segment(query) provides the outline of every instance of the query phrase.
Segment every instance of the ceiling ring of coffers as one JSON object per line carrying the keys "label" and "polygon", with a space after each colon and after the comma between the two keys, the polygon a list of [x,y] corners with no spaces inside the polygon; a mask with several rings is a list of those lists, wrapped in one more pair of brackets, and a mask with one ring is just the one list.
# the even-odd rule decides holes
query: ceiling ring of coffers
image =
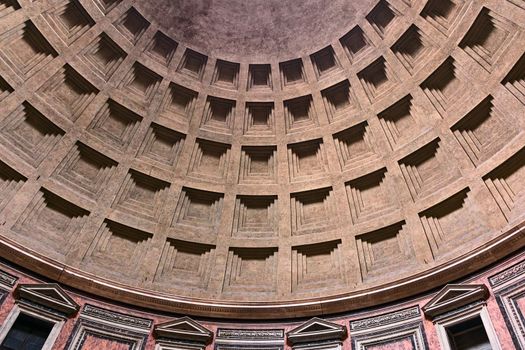
{"label": "ceiling ring of coffers", "polygon": [[480,266],[485,266],[498,260],[515,251],[516,247],[525,245],[525,224],[520,224],[481,247],[470,252],[459,258],[422,273],[372,289],[357,291],[335,296],[298,301],[267,303],[260,302],[242,303],[228,303],[218,300],[207,300],[175,297],[171,295],[134,288],[98,278],[91,274],[62,265],[45,257],[30,252],[13,241],[0,240],[0,247],[12,261],[21,265],[29,264],[38,268],[39,272],[49,276],[55,276],[58,282],[101,296],[143,307],[197,316],[224,318],[255,319],[279,319],[285,314],[301,317],[349,311],[380,304],[410,296],[445,284],[449,281],[477,271]]}

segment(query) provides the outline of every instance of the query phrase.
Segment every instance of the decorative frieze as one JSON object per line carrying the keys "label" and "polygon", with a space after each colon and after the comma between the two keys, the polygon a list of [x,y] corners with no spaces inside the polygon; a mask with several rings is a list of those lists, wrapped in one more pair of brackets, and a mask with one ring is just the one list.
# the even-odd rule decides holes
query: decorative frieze
{"label": "decorative frieze", "polygon": [[9,290],[14,287],[17,281],[18,281],[18,277],[10,274],[7,272],[0,270],[0,287],[3,287]]}

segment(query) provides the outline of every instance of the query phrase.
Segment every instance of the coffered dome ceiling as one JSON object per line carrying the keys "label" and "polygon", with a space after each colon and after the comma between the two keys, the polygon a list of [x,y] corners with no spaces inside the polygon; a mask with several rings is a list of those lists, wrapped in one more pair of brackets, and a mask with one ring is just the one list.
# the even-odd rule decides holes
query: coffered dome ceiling
{"label": "coffered dome ceiling", "polygon": [[121,302],[192,315],[258,319],[317,315],[373,306],[421,293],[476,271],[523,246],[522,226],[525,215],[525,1],[519,0],[242,1],[0,0],[0,256],[59,282]]}

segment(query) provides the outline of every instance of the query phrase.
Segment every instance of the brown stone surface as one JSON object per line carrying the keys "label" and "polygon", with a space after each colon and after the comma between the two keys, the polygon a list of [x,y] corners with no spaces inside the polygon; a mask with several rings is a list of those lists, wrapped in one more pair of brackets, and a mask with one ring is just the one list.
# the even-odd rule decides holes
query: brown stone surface
{"label": "brown stone surface", "polygon": [[367,307],[423,292],[473,272],[522,247],[525,210],[525,5],[522,0],[475,0],[288,1],[246,1],[19,0],[0,3],[0,255],[48,277],[89,292],[143,306],[195,314],[245,318],[305,316]]}
{"label": "brown stone surface", "polygon": [[142,2],[138,6],[148,18],[157,22],[178,40],[190,43],[200,49],[226,59],[237,61],[246,59],[267,60],[272,57],[285,58],[294,58],[298,55],[307,54],[320,48],[323,44],[337,39],[344,34],[344,28],[362,18],[373,5],[374,1],[366,0],[348,2],[341,0],[322,2],[312,0],[285,2],[274,0],[252,0],[248,3],[241,0],[178,0],[174,1],[160,1]]}

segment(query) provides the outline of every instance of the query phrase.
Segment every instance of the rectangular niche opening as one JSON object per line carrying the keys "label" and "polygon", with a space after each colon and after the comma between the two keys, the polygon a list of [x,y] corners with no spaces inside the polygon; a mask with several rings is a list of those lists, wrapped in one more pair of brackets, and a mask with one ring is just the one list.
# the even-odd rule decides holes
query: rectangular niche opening
{"label": "rectangular niche opening", "polygon": [[0,123],[0,141],[9,149],[19,157],[32,166],[36,168],[46,159],[65,133],[65,131],[60,128],[27,102],[23,102]]}
{"label": "rectangular niche opening", "polygon": [[134,95],[141,104],[150,103],[154,97],[157,90],[162,80],[161,76],[136,61],[131,69],[123,79],[122,85],[124,89]]}
{"label": "rectangular niche opening", "polygon": [[127,56],[126,52],[111,39],[106,33],[103,33],[87,46],[83,51],[83,58],[86,63],[94,69],[95,73],[107,82],[112,76]]}
{"label": "rectangular niche opening", "polygon": [[14,91],[14,90],[4,79],[4,78],[0,76],[0,102],[2,101]]}
{"label": "rectangular niche opening", "polygon": [[434,194],[437,191],[456,180],[460,175],[459,171],[455,166],[450,166],[447,160],[450,156],[444,148],[440,139],[436,138],[427,144],[403,158],[398,162],[406,184],[411,194],[414,201],[420,198]]}
{"label": "rectangular niche opening", "polygon": [[3,0],[0,4],[0,18],[1,18],[21,8],[17,0]]}
{"label": "rectangular niche opening", "polygon": [[463,83],[457,76],[457,69],[455,60],[451,57],[448,57],[420,86],[421,88],[430,100],[438,112],[444,115],[448,109],[458,101],[465,93],[465,87]]}
{"label": "rectangular niche opening", "polygon": [[390,179],[387,179],[388,173],[386,167],[347,182],[345,185],[351,212],[351,217],[354,224],[375,220],[390,214],[397,209],[397,204],[393,198],[393,194],[389,190]]}
{"label": "rectangular niche opening", "polygon": [[190,163],[190,164],[188,173],[192,176],[199,178],[206,178],[212,180],[224,180],[227,175],[230,156],[230,151],[231,145],[197,138]]}
{"label": "rectangular niche opening", "polygon": [[192,115],[198,94],[197,92],[172,82],[169,86],[164,96],[163,101],[159,109],[160,114],[168,118],[182,121],[187,123]]}
{"label": "rectangular niche opening", "polygon": [[369,99],[372,103],[377,99],[381,97],[392,88],[398,81],[397,77],[384,57],[380,57],[364,69],[360,71],[357,75]]}
{"label": "rectangular niche opening", "polygon": [[227,88],[238,89],[238,79],[240,67],[239,63],[230,62],[222,60],[217,60],[216,65],[212,79],[212,84],[218,85]]}
{"label": "rectangular niche opening", "polygon": [[116,21],[114,25],[120,33],[134,45],[136,45],[150,24],[134,7],[131,7],[121,18]]}
{"label": "rectangular niche opening", "polygon": [[504,147],[517,133],[516,129],[512,127],[493,104],[493,97],[490,95],[484,99],[460,120],[455,124],[451,128],[456,138],[474,165],[477,166]]}
{"label": "rectangular niche opening", "polygon": [[72,248],[80,233],[90,213],[86,210],[70,202],[56,194],[44,188],[40,189],[20,216],[12,230],[20,234],[16,238],[31,247],[48,253],[54,256],[64,256]]}
{"label": "rectangular niche opening", "polygon": [[274,107],[274,102],[246,102],[245,112],[244,135],[251,136],[271,136],[275,134]]}
{"label": "rectangular niche opening", "polygon": [[335,289],[346,286],[346,276],[343,259],[341,251],[341,240],[332,241],[292,247],[292,292],[310,291],[314,290]]}
{"label": "rectangular niche opening", "polygon": [[241,151],[241,157],[239,177],[239,183],[277,183],[277,167],[276,158],[277,146],[242,146]]}
{"label": "rectangular niche opening", "polygon": [[143,142],[138,151],[138,155],[151,160],[170,166],[175,166],[185,140],[185,135],[176,131],[155,123],[151,123]]}
{"label": "rectangular niche opening", "polygon": [[357,26],[352,29],[339,40],[344,49],[349,59],[352,63],[357,62],[359,58],[365,55],[373,49],[373,46],[370,40],[359,26]]}
{"label": "rectangular niche opening", "polygon": [[447,36],[453,29],[459,21],[467,7],[465,0],[429,0],[426,4],[421,13],[421,16],[429,22],[433,26]]}
{"label": "rectangular niche opening", "polygon": [[77,141],[73,148],[69,152],[56,169],[54,175],[58,180],[82,195],[86,196],[93,200],[97,200],[106,189],[110,179],[117,167],[118,163],[87,145]]}
{"label": "rectangular niche opening", "polygon": [[53,339],[50,336],[55,326],[55,323],[21,312],[20,312],[0,345],[1,349],[24,349],[26,344],[31,344],[31,348],[36,349],[42,349],[48,339]]}
{"label": "rectangular niche opening", "polygon": [[28,20],[5,33],[0,39],[0,57],[5,61],[18,77],[20,80],[25,81],[31,77],[40,70],[58,55],[57,51],[51,45],[32,22]]}
{"label": "rectangular niche opening", "polygon": [[317,78],[323,77],[333,71],[340,69],[340,65],[338,60],[332,47],[328,46],[318,51],[310,56]]}
{"label": "rectangular niche opening", "polygon": [[232,235],[236,237],[253,238],[260,238],[277,236],[278,230],[278,219],[277,196],[263,195],[265,196],[237,195],[234,212],[234,218],[232,231]]}
{"label": "rectangular niche opening", "polygon": [[345,80],[321,91],[321,93],[330,122],[332,122],[347,117],[352,113],[359,109],[359,106],[355,95],[353,89],[352,89],[348,80]]}
{"label": "rectangular niche opening", "polygon": [[147,54],[158,62],[167,67],[171,64],[173,57],[178,46],[178,43],[160,31],[157,31],[149,44],[145,50],[146,55]]}
{"label": "rectangular niche opening", "polygon": [[[147,232],[107,219],[106,218],[101,226],[86,253],[83,260],[99,269],[105,270],[111,274],[119,275],[124,272],[133,276],[137,276],[140,272],[143,260],[151,243],[153,235]],[[135,263],[129,264],[130,260]],[[122,267],[116,269],[115,266]]]}
{"label": "rectangular niche opening", "polygon": [[181,229],[193,231],[201,231],[216,234],[215,230],[219,222],[221,213],[224,194],[185,187],[183,187],[178,201],[172,224],[175,227],[180,226]]}
{"label": "rectangular niche opening", "polygon": [[276,291],[277,285],[277,248],[238,248],[234,247],[229,249],[223,289],[223,293],[272,293]]}
{"label": "rectangular niche opening", "polygon": [[506,77],[503,79],[502,83],[505,87],[511,93],[525,106],[525,54],[523,54],[513,67]]}
{"label": "rectangular niche opening", "polygon": [[413,103],[413,99],[411,95],[407,95],[394,104],[378,114],[379,121],[392,149],[398,148],[405,140],[409,140],[409,138],[418,128],[415,110]]}
{"label": "rectangular niche opening", "polygon": [[271,67],[269,64],[250,64],[248,74],[248,85],[247,90],[257,89],[272,89],[273,85],[272,86]]}
{"label": "rectangular niche opening", "polygon": [[467,33],[462,40],[459,45],[465,52],[490,73],[493,69],[495,64],[506,50],[510,44],[510,42],[517,32],[517,26],[508,19],[484,7],[480,12]]}
{"label": "rectangular niche opening", "polygon": [[177,70],[180,72],[190,76],[198,80],[201,80],[203,75],[204,71],[208,58],[204,55],[190,49],[186,49],[186,50]]}
{"label": "rectangular niche opening", "polygon": [[282,86],[284,87],[293,85],[301,83],[306,81],[302,59],[299,58],[279,63],[279,65],[281,76]]}
{"label": "rectangular niche opening", "polygon": [[[79,38],[92,27],[95,23],[94,21],[83,7],[78,0],[70,0],[54,8],[47,11],[42,14],[46,21],[54,30],[66,45],[70,45]],[[0,11],[0,18],[1,16],[1,9]]]}
{"label": "rectangular niche opening", "polygon": [[54,75],[42,85],[38,92],[52,107],[56,109],[64,116],[72,121],[76,121],[87,107],[93,100],[99,91],[88,81],[68,64],[66,64]]}
{"label": "rectangular niche opening", "polygon": [[155,277],[155,282],[169,285],[170,288],[185,288],[190,287],[204,289],[207,287],[211,274],[215,257],[215,246],[213,245],[185,241],[169,238],[165,242],[162,254]]}
{"label": "rectangular niche opening", "polygon": [[318,125],[317,117],[313,103],[312,95],[307,95],[284,101],[284,106],[286,129],[287,133],[291,133],[304,130]]}
{"label": "rectangular niche opening", "polygon": [[201,128],[212,131],[230,134],[233,132],[234,113],[235,113],[236,101],[212,96],[208,96],[201,124]]}
{"label": "rectangular niche opening", "polygon": [[433,41],[415,25],[411,25],[407,31],[401,36],[391,48],[392,51],[400,61],[410,74],[414,74],[415,71],[426,62],[428,56],[429,56],[435,51]]}
{"label": "rectangular niche opening", "polygon": [[104,105],[99,111],[88,127],[89,132],[98,138],[103,142],[113,147],[119,151],[123,151],[127,149],[139,127],[142,120],[142,117],[124,106],[110,99]]}
{"label": "rectangular niche opening", "polygon": [[388,1],[384,0],[380,0],[374,8],[370,12],[366,17],[367,20],[370,24],[376,31],[383,40],[388,34],[388,33],[394,25],[396,19],[400,14]]}
{"label": "rectangular niche opening", "polygon": [[414,258],[414,253],[407,230],[405,220],[398,223],[366,233],[355,237],[356,241],[362,276],[363,280],[382,277],[398,273],[410,265]]}
{"label": "rectangular niche opening", "polygon": [[434,257],[438,258],[444,255],[452,253],[462,247],[462,244],[478,242],[482,239],[488,228],[485,220],[478,211],[473,208],[470,189],[465,187],[465,189],[453,195],[429,208],[424,211],[419,213],[421,223]]}
{"label": "rectangular niche opening", "polygon": [[316,139],[288,145],[289,174],[292,182],[299,181],[310,180],[317,177],[322,176],[328,172],[328,164],[322,139]]}
{"label": "rectangular niche opening", "polygon": [[123,212],[135,217],[140,217],[151,221],[155,221],[159,219],[166,201],[167,191],[170,185],[168,182],[162,180],[134,170],[130,169],[122,183],[113,203],[112,207],[120,210]]}
{"label": "rectangular niche opening", "polygon": [[480,316],[475,317],[464,321],[447,327],[445,328],[449,342],[455,349],[464,349],[471,348],[488,349],[492,347],[482,320]]}
{"label": "rectangular niche opening", "polygon": [[0,192],[2,195],[0,198],[0,212],[4,209],[11,199],[27,180],[27,178],[19,173],[8,165],[0,160]]}
{"label": "rectangular niche opening", "polygon": [[295,193],[290,194],[291,202],[291,217],[292,235],[302,235],[331,230],[336,228],[336,220],[337,214],[334,195],[331,187]]}
{"label": "rectangular niche opening", "polygon": [[525,193],[525,184],[523,180],[525,176],[525,148],[522,148],[500,165],[483,177],[484,182],[508,221],[511,221],[514,217],[518,216],[524,211],[522,210],[524,204],[523,197]]}
{"label": "rectangular niche opening", "polygon": [[346,170],[362,166],[368,163],[378,159],[378,155],[374,152],[373,140],[374,138],[369,128],[368,122],[365,121],[333,135],[337,152],[342,169]]}

